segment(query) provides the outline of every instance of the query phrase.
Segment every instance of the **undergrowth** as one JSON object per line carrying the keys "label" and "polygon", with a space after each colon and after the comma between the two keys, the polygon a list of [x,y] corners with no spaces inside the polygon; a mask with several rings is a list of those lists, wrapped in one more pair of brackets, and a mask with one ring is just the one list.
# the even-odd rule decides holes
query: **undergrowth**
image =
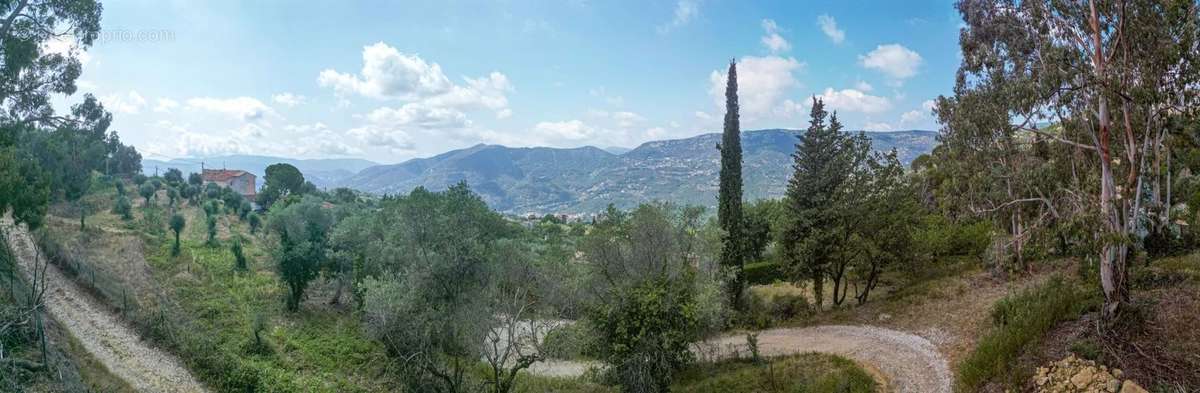
{"label": "undergrowth", "polygon": [[1001,377],[1018,380],[1025,380],[1011,369],[1016,360],[1025,350],[1035,345],[1040,338],[1060,321],[1077,318],[1084,312],[1094,309],[1100,303],[1095,289],[1064,278],[1060,275],[1055,275],[1042,284],[1008,296],[996,302],[991,311],[992,328],[979,340],[976,347],[960,364],[956,378],[957,391],[970,392],[976,391],[990,379]]}

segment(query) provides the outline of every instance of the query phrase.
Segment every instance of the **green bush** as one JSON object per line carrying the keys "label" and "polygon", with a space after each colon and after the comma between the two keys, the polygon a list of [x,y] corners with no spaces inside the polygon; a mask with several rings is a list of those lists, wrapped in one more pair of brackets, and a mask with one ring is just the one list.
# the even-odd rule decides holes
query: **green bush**
{"label": "green bush", "polygon": [[801,316],[811,315],[813,309],[807,298],[800,294],[787,293],[771,295],[770,296],[752,293],[748,297],[749,303],[746,310],[740,317],[740,324],[750,328],[762,329],[770,327],[780,322],[786,321]]}
{"label": "green bush", "polygon": [[959,391],[976,391],[989,380],[998,376],[1020,379],[1010,368],[1020,354],[1061,321],[1076,318],[1084,312],[1095,307],[1099,303],[1094,290],[1066,280],[1057,274],[1043,284],[1006,297],[996,303],[991,312],[992,328],[978,343],[976,347],[961,364],[956,378]]}
{"label": "green bush", "polygon": [[759,262],[745,265],[744,272],[747,282],[752,285],[761,285],[770,284],[781,280],[785,280],[785,273],[781,265],[773,262]]}
{"label": "green bush", "polygon": [[586,326],[585,321],[557,327],[548,332],[543,340],[542,349],[545,356],[554,359],[589,359],[598,357],[596,342],[593,338],[591,329]]}
{"label": "green bush", "polygon": [[979,221],[971,223],[954,223],[947,220],[940,214],[925,216],[922,229],[914,234],[914,240],[926,254],[937,257],[950,256],[981,256],[991,242],[990,234],[992,227],[991,223],[987,221]]}
{"label": "green bush", "polygon": [[122,219],[127,221],[132,219],[132,204],[130,200],[125,195],[119,196],[114,204],[112,212],[119,215]]}

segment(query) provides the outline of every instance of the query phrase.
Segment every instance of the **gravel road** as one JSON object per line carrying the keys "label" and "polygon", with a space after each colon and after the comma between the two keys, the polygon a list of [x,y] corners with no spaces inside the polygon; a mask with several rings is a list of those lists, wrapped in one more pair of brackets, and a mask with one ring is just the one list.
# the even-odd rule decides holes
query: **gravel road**
{"label": "gravel road", "polygon": [[[952,389],[952,379],[946,360],[928,340],[915,335],[893,330],[867,326],[828,325],[803,328],[783,328],[766,330],[758,332],[759,351],[764,356],[779,356],[813,352],[829,353],[846,357],[859,363],[884,384],[884,391],[930,393],[950,393]],[[724,358],[748,353],[744,335],[729,335],[697,346],[705,349],[694,350],[701,358]],[[592,362],[548,361],[533,365],[529,371],[540,375],[560,377],[576,376],[599,364]]]}
{"label": "gravel road", "polygon": [[[116,317],[108,307],[98,303],[52,265],[46,269],[46,286],[45,309],[68,330],[96,360],[106,366],[108,370],[140,392],[208,392],[172,355],[152,347],[140,340],[138,335]],[[0,224],[5,226],[8,242],[27,277],[35,259],[33,243],[28,233],[23,227],[14,226],[11,219],[6,217]]]}

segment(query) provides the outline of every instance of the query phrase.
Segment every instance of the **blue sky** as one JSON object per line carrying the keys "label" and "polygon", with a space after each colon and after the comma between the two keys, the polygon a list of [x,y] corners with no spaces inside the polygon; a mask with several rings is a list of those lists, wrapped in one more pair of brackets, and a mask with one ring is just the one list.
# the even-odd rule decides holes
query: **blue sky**
{"label": "blue sky", "polygon": [[87,53],[79,91],[95,93],[114,114],[114,129],[150,157],[181,157],[239,153],[305,157],[362,157],[387,164],[487,142],[515,146],[633,146],[649,140],[685,137],[720,129],[725,69],[730,58],[738,59],[743,129],[804,127],[810,96],[823,96],[850,128],[875,130],[934,129],[927,100],[950,92],[958,59],[958,17],[950,2],[777,1],[683,0],[659,1],[442,1],[395,2],[169,1],[112,1],[104,3],[101,39]]}

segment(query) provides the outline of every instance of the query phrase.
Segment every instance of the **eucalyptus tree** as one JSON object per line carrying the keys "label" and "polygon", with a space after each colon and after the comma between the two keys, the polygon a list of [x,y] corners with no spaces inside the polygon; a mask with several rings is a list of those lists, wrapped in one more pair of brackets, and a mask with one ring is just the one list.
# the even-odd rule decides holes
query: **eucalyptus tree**
{"label": "eucalyptus tree", "polygon": [[[992,125],[971,134],[1002,133],[1029,140],[1042,140],[1068,147],[1072,154],[1057,158],[1070,161],[1080,183],[1062,187],[1081,207],[1079,213],[1096,217],[1100,282],[1105,297],[1102,318],[1111,322],[1128,299],[1127,256],[1139,245],[1144,223],[1156,215],[1151,209],[1164,204],[1157,184],[1170,148],[1168,136],[1179,118],[1195,119],[1198,82],[1198,6],[1193,0],[1157,1],[1153,0],[1064,2],[1049,0],[1027,1],[961,0],[957,5],[965,23],[960,35],[963,58],[956,79],[957,112],[986,111]],[[1040,203],[1052,212],[1047,191],[1034,187],[1022,195],[1014,193],[1007,204]],[[1002,146],[983,144],[977,154],[1011,154]],[[1019,175],[1020,169],[1004,166],[992,178]],[[984,108],[965,104],[973,95],[981,95]],[[954,101],[942,99],[939,110],[955,107]],[[963,123],[948,123],[952,133],[964,129]],[[1039,125],[1053,122],[1059,129],[1047,130]]]}
{"label": "eucalyptus tree", "polygon": [[[40,225],[52,194],[49,170],[34,157],[37,150],[27,146],[28,140],[71,122],[69,118],[55,114],[51,102],[52,95],[72,95],[76,90],[75,82],[82,70],[78,52],[91,46],[98,34],[101,6],[94,0],[59,1],[51,0],[6,1],[0,8],[0,212],[11,210],[16,221],[34,226]],[[51,52],[46,44],[56,40],[63,40],[78,49],[65,53]]]}

